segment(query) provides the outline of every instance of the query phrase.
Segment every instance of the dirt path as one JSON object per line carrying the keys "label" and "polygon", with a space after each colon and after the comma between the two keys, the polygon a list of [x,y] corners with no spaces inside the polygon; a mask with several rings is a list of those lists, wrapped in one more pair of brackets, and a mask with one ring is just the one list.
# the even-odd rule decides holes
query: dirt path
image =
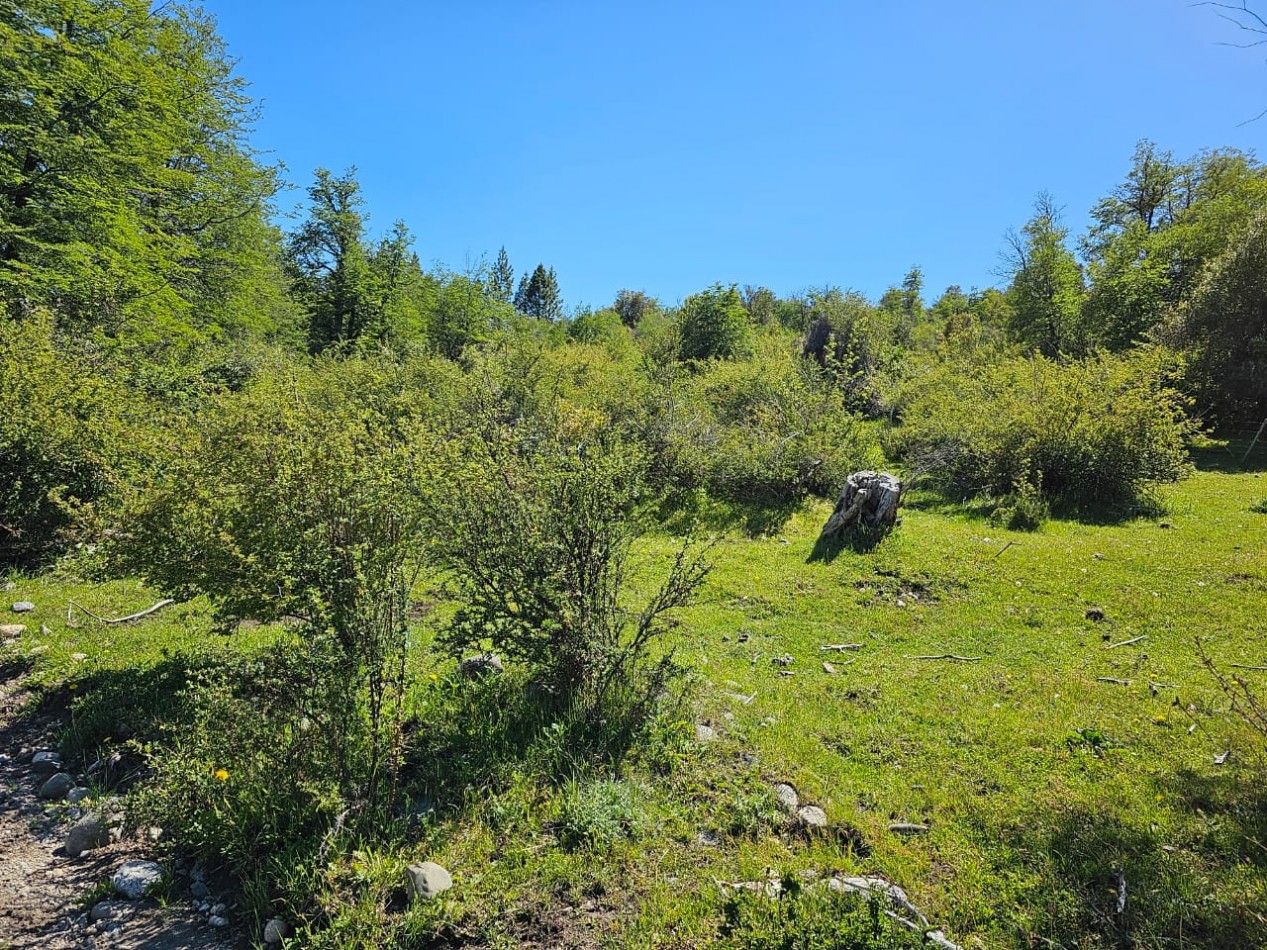
{"label": "dirt path", "polygon": [[71,859],[62,847],[71,819],[66,805],[50,806],[35,795],[44,777],[30,767],[33,753],[54,748],[60,724],[56,717],[28,713],[28,694],[20,677],[0,683],[0,950],[95,950],[107,948],[161,950],[227,950],[235,945],[234,934],[211,928],[186,897],[162,908],[155,901],[115,902],[115,917],[95,922],[90,920],[85,896],[113,873],[124,860],[146,857],[141,843],[124,840]]}

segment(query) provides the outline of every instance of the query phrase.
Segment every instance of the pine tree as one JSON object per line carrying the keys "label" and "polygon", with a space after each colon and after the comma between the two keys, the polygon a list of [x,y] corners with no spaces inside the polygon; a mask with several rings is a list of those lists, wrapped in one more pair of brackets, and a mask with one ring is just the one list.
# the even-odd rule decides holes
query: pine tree
{"label": "pine tree", "polygon": [[553,268],[546,269],[543,264],[538,264],[530,276],[526,275],[521,279],[514,302],[516,309],[528,316],[554,321],[563,318],[563,309],[558,287],[557,277]]}
{"label": "pine tree", "polygon": [[504,303],[510,303],[514,294],[513,269],[509,261],[504,245],[500,250],[495,264],[489,277],[489,293],[491,297]]}

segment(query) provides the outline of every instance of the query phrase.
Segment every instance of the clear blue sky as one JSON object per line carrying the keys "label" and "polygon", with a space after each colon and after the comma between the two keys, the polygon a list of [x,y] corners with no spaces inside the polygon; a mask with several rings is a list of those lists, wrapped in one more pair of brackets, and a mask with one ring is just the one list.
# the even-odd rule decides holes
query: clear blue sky
{"label": "clear blue sky", "polygon": [[567,306],[608,304],[621,287],[644,289],[670,303],[715,281],[763,284],[782,294],[831,283],[878,295],[916,263],[924,268],[930,298],[950,283],[992,285],[1004,231],[1025,221],[1038,190],[1051,190],[1077,233],[1093,203],[1124,175],[1135,140],[1146,136],[1182,156],[1210,146],[1258,147],[1267,133],[1267,120],[1239,125],[1267,107],[1267,53],[1215,45],[1237,38],[1234,27],[1184,0],[990,0],[986,2],[564,2],[207,0],[263,111],[255,143],[285,163],[289,180],[302,187],[315,167],[358,167],[375,233],[402,217],[415,233],[420,257],[459,269],[505,245],[518,274],[542,261],[556,268]]}

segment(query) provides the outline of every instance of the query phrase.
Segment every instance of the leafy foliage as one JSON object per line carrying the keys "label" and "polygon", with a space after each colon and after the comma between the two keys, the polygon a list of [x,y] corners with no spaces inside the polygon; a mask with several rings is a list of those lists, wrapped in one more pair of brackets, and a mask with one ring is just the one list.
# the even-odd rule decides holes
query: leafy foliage
{"label": "leafy foliage", "polygon": [[687,297],[682,306],[679,317],[681,328],[680,355],[682,360],[726,359],[740,354],[746,342],[749,324],[748,316],[739,293],[735,286],[724,287],[719,283],[708,289]]}

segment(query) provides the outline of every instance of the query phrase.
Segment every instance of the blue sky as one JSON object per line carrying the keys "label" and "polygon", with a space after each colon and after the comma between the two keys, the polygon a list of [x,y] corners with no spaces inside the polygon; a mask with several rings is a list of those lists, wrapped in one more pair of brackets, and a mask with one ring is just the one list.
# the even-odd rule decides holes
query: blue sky
{"label": "blue sky", "polygon": [[[542,261],[556,269],[566,304],[606,305],[622,287],[642,289],[671,303],[716,281],[763,284],[782,294],[831,283],[877,295],[917,263],[924,269],[930,298],[950,283],[982,287],[994,283],[1005,229],[1023,224],[1039,189],[1052,191],[1076,233],[1092,205],[1124,175],[1135,141],[1146,136],[1183,157],[1207,146],[1258,148],[1267,132],[1267,119],[1241,124],[1267,107],[1267,53],[1216,45],[1240,37],[1211,10],[1180,0],[781,3],[436,2],[207,0],[206,4],[264,109],[254,142],[287,165],[287,179],[302,187],[318,165],[338,170],[356,164],[376,234],[403,217],[415,234],[420,257],[460,270],[505,245],[518,274]],[[289,209],[302,195],[282,196]]]}

